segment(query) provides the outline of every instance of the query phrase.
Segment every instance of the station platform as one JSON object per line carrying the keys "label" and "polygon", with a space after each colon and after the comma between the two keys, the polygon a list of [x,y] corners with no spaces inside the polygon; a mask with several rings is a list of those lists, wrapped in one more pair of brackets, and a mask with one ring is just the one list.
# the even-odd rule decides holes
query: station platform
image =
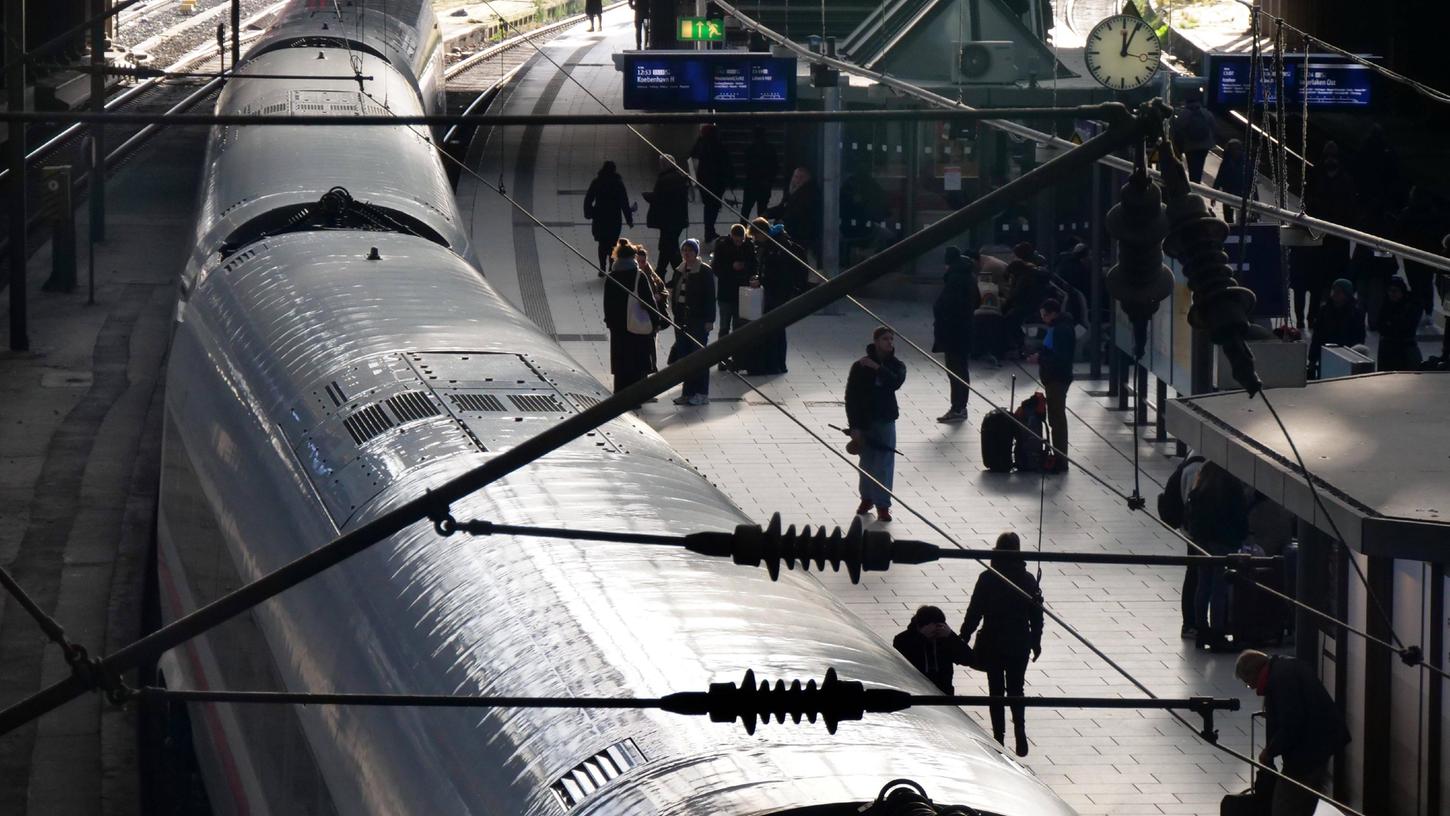
{"label": "station platform", "polygon": [[[67,633],[93,655],[114,651],[139,637],[158,479],[165,363],[179,275],[189,251],[206,130],[189,128],[164,131],[113,174],[107,185],[107,235],[95,248],[95,305],[87,305],[86,206],[78,202],[79,284],[72,293],[42,291],[51,269],[51,246],[43,244],[31,258],[28,281],[30,351],[0,353],[0,562]],[[90,694],[0,740],[0,814],[132,814],[141,812],[135,716]],[[32,620],[8,595],[0,605],[0,699],[6,706],[69,674],[59,647],[50,643]],[[9,335],[9,309],[0,315],[0,334]]]}
{"label": "station platform", "polygon": [[[615,160],[638,210],[630,237],[654,249],[658,235],[644,227],[646,205],[640,194],[654,183],[657,155],[624,126],[574,128],[510,127],[493,132],[474,167],[459,183],[459,199],[488,279],[605,384],[611,381],[601,303],[605,283],[594,274],[594,243],[581,208],[584,191],[604,160]],[[1047,478],[986,473],[981,465],[978,423],[989,407],[972,396],[969,423],[947,426],[934,421],[948,406],[946,376],[920,356],[902,348],[909,376],[900,396],[896,490],[902,498],[967,547],[989,547],[1002,530],[1015,530],[1028,548],[1037,548],[1040,510],[1043,549],[1178,554],[1182,545],[1080,471]],[[1038,711],[1028,712],[1031,753],[1024,762],[1081,813],[1217,814],[1220,797],[1248,786],[1247,767],[1202,742],[1162,712]],[[857,501],[855,473],[786,416],[727,372],[711,372],[711,402],[703,407],[675,407],[666,397],[638,413],[747,513],[762,522],[778,511],[787,523],[847,525]],[[1239,696],[1244,710],[1217,719],[1224,745],[1247,751],[1249,714],[1259,703],[1232,675],[1233,656],[1198,653],[1179,636],[1181,569],[1044,565],[1042,583],[1047,603],[1158,694]],[[584,87],[615,112],[621,109],[620,80],[610,56],[633,45],[628,9],[606,13],[604,32],[590,33],[582,26],[549,42],[493,105],[499,114],[600,112]],[[814,315],[790,329],[789,374],[750,380],[833,445],[846,441],[830,424],[844,425],[843,392],[847,371],[869,340],[875,322],[844,303],[839,316]],[[881,637],[890,641],[921,603],[941,606],[958,626],[980,568],[957,562],[868,574],[855,586],[842,573],[822,578]],[[1090,393],[1106,384],[1084,380],[1073,385],[1068,404],[1082,419],[1071,421],[1072,456],[1125,492],[1132,493],[1134,433],[1123,414]],[[1138,692],[1058,626],[1048,622],[1043,657],[1028,670],[1028,694],[1138,696]],[[913,339],[930,347],[933,287],[904,282],[865,302]],[[973,364],[973,384],[998,404],[1006,404],[1014,373],[1019,402],[1035,387],[1028,369]],[[1141,442],[1142,492],[1151,505],[1177,460],[1168,458],[1172,445]],[[695,129],[640,128],[644,136],[678,157],[689,152]],[[936,532],[899,506],[891,533],[946,544]],[[518,212],[491,187],[500,183],[582,257]],[[958,693],[986,693],[983,675],[967,671],[958,674]],[[701,204],[694,202],[687,236],[700,237]],[[660,338],[662,359],[671,340],[668,329]]]}

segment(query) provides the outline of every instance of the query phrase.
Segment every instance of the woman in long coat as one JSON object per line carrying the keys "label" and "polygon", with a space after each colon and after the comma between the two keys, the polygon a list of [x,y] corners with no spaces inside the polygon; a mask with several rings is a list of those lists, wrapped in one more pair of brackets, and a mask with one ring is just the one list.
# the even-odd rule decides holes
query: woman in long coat
{"label": "woman in long coat", "polygon": [[606,161],[589,187],[584,198],[584,216],[591,221],[592,233],[597,243],[599,268],[598,275],[603,278],[608,269],[610,255],[620,238],[623,223],[634,227],[627,191],[613,161]]}
{"label": "woman in long coat", "polygon": [[648,266],[647,260],[640,257],[636,247],[624,239],[617,244],[614,263],[606,283],[603,299],[603,316],[610,335],[610,364],[614,379],[614,391],[619,391],[637,382],[656,370],[656,335],[666,307],[663,284]]}

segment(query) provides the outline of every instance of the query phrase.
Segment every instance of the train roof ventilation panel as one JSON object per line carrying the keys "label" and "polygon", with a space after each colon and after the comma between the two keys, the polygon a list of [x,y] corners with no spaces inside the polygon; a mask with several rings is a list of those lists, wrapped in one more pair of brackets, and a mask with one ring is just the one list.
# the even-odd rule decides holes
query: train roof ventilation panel
{"label": "train roof ventilation panel", "polygon": [[593,793],[634,767],[644,764],[647,760],[632,739],[625,739],[584,760],[558,779],[550,788],[556,799],[567,812],[571,812]]}

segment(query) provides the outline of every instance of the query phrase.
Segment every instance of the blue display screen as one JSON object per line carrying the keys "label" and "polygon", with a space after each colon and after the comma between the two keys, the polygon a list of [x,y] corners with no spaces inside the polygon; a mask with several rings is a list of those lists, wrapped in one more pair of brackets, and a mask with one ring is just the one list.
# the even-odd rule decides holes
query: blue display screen
{"label": "blue display screen", "polygon": [[[1292,57],[1285,62],[1283,80],[1285,103],[1295,107],[1303,105],[1306,94],[1310,108],[1363,108],[1371,106],[1375,73],[1370,68],[1337,55],[1310,55],[1307,66],[1307,82],[1305,78],[1306,64],[1302,57]],[[1250,56],[1210,54],[1209,104],[1220,109],[1245,106],[1248,98],[1252,77]],[[1277,104],[1278,66],[1274,56],[1261,57],[1260,79],[1254,95],[1255,104]]]}
{"label": "blue display screen", "polygon": [[675,53],[624,54],[624,107],[628,109],[662,111],[711,109],[734,110],[793,110],[796,102],[796,60],[752,52],[682,51]]}

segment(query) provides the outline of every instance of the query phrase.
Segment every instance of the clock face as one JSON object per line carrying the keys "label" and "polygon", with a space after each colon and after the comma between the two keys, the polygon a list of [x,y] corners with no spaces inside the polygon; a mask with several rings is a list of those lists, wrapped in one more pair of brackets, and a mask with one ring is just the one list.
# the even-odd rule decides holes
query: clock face
{"label": "clock face", "polygon": [[1097,81],[1110,89],[1124,91],[1140,87],[1148,82],[1159,71],[1162,50],[1160,41],[1149,25],[1142,20],[1131,16],[1120,15],[1106,18],[1095,26],[1087,37],[1085,48],[1086,63],[1090,73]]}

